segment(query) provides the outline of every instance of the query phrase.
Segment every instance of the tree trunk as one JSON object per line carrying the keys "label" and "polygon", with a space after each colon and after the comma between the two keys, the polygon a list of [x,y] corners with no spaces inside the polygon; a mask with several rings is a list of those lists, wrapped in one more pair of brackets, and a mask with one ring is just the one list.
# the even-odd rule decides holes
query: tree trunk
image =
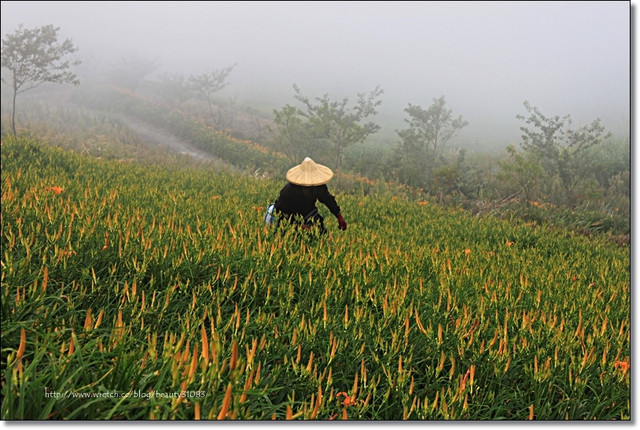
{"label": "tree trunk", "polygon": [[17,89],[14,84],[14,88],[12,100],[12,114],[11,121],[12,129],[14,137],[18,136],[17,135],[16,130],[15,119],[16,109],[16,105]]}

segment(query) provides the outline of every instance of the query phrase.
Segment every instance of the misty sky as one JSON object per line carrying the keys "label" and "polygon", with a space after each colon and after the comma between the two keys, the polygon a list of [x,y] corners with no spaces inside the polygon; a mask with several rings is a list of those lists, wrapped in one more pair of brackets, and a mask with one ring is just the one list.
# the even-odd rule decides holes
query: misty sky
{"label": "misty sky", "polygon": [[305,95],[312,97],[329,94],[330,98],[355,100],[358,93],[368,93],[378,85],[385,91],[376,121],[382,117],[394,120],[380,132],[395,136],[394,129],[405,128],[403,108],[409,103],[427,108],[438,96],[445,96],[447,106],[470,123],[457,138],[471,145],[504,147],[520,137],[518,114],[525,114],[524,99],[549,116],[571,115],[575,126],[584,125],[600,117],[610,131],[626,135],[630,119],[630,3],[626,1],[584,2],[139,2],[61,2],[3,1],[1,13],[2,36],[15,30],[20,22],[28,27],[50,24],[60,27],[60,37],[71,38],[79,49],[77,56],[87,64],[109,65],[131,56],[158,61],[162,72],[189,74],[217,70],[238,63],[221,95],[278,109],[287,103],[295,105],[293,83],[297,84]]}

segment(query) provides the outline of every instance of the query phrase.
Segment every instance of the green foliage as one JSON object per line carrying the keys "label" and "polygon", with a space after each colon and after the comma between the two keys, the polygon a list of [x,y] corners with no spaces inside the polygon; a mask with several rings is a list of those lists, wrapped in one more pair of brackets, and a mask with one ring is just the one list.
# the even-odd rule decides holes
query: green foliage
{"label": "green foliage", "polygon": [[308,125],[299,114],[298,108],[290,105],[285,105],[282,109],[274,111],[274,121],[278,128],[278,133],[274,140],[275,146],[288,157],[291,163],[296,163],[308,156],[314,159],[321,160],[325,158],[323,155],[327,152],[328,148],[324,147],[321,140],[315,137],[312,131]]}
{"label": "green foliage", "polygon": [[[59,28],[49,25],[28,29],[20,25],[14,33],[6,35],[2,40],[1,66],[9,70],[11,74],[11,79],[8,83],[12,90],[12,129],[14,136],[16,135],[15,116],[17,95],[34,88],[44,83],[70,83],[77,86],[79,82],[74,73],[68,70],[72,65],[79,65],[79,61],[72,61],[63,59],[68,55],[78,51],[71,40],[58,41],[58,34]],[[2,82],[6,82],[3,77]]]}
{"label": "green foliage", "polygon": [[[368,94],[359,93],[357,101],[353,107],[348,107],[349,99],[345,98],[340,101],[332,101],[327,94],[316,98],[314,103],[309,97],[303,95],[298,87],[294,84],[295,99],[301,102],[305,108],[297,110],[297,114],[307,119],[306,125],[311,135],[318,139],[326,139],[330,153],[334,158],[335,167],[339,169],[342,165],[345,149],[353,144],[361,143],[370,135],[377,132],[380,127],[372,122],[362,123],[367,117],[377,114],[377,108],[382,102],[379,98],[383,93],[382,89],[377,87]],[[281,113],[290,116],[286,106]],[[296,123],[291,123],[296,127]],[[283,132],[287,133],[286,128]]]}
{"label": "green foliage", "polygon": [[281,183],[201,169],[97,160],[24,139],[2,139],[2,419],[143,420],[151,419],[324,420],[621,420],[630,420],[630,248],[511,221],[475,217],[468,213],[395,197],[337,195],[350,228],[343,233],[329,222],[330,235],[311,242],[285,231],[277,235],[262,224],[264,210]]}
{"label": "green foliage", "polygon": [[552,117],[547,117],[540,112],[538,108],[532,106],[526,100],[524,104],[529,114],[526,118],[520,114],[516,116],[532,127],[520,127],[523,132],[521,145],[525,151],[539,157],[541,165],[547,177],[557,179],[559,184],[558,190],[548,189],[544,191],[552,197],[552,202],[557,204],[562,201],[572,205],[578,204],[581,199],[581,190],[576,188],[585,183],[585,173],[586,154],[589,149],[602,144],[610,135],[601,124],[599,119],[590,124],[574,130],[571,126],[571,120],[569,115],[562,118],[558,116]]}
{"label": "green foliage", "polygon": [[[186,156],[167,152],[162,146],[155,147],[145,142],[120,120],[100,113],[70,108],[55,107],[45,103],[40,104],[26,103],[22,113],[23,122],[25,130],[23,136],[39,140],[43,144],[72,150],[86,156],[116,160],[122,163],[129,163],[135,161],[146,164],[189,164],[197,169],[199,163],[192,162]],[[2,130],[8,130],[10,126],[4,116],[2,122]]]}
{"label": "green foliage", "polygon": [[374,147],[364,144],[355,144],[345,151],[345,157],[344,168],[346,171],[357,172],[365,177],[377,180],[383,180],[387,175],[391,176],[387,168],[393,161],[391,153],[384,148]]}
{"label": "green foliage", "polygon": [[189,142],[194,146],[207,152],[213,156],[221,159],[239,169],[246,170],[253,172],[259,169],[271,175],[282,176],[290,166],[285,155],[269,149],[250,141],[234,138],[223,132],[214,129],[203,120],[177,108],[171,108],[164,104],[130,91],[116,87],[112,88],[92,89],[81,95],[81,103],[85,106],[111,111],[121,114],[126,114],[154,125],[159,129],[165,129]]}
{"label": "green foliage", "polygon": [[508,187],[506,192],[512,196],[522,195],[520,199],[525,205],[529,205],[532,201],[537,200],[537,193],[539,193],[539,185],[544,177],[539,155],[534,153],[519,154],[514,146],[510,146],[506,149],[510,157],[508,161],[504,161],[500,163],[501,171],[497,176]]}
{"label": "green foliage", "polygon": [[58,41],[58,33],[59,29],[51,25],[27,29],[20,25],[14,33],[6,35],[2,42],[2,66],[8,69],[12,75],[11,86],[18,93],[26,91],[47,82],[54,83],[71,83],[75,85],[80,84],[76,76],[68,70],[71,65],[78,65],[79,61],[72,62],[63,59],[67,55],[77,51],[71,40]]}
{"label": "green foliage", "polygon": [[[381,194],[409,195],[421,199],[426,195],[442,204],[506,218],[520,216],[551,225],[555,224],[587,233],[605,233],[616,241],[629,242],[630,206],[630,148],[628,138],[610,138],[603,142],[580,151],[577,159],[564,163],[571,167],[579,158],[581,167],[571,170],[576,174],[568,191],[560,175],[543,174],[542,156],[539,152],[517,151],[515,147],[508,147],[504,154],[479,153],[451,150],[439,155],[429,184],[418,180],[425,171],[419,154],[409,158],[388,146],[359,143],[345,148],[342,172],[335,182],[339,189],[360,195]],[[163,80],[145,87],[145,95],[113,87],[92,88],[86,84],[72,96],[72,102],[97,113],[82,113],[72,109],[52,109],[42,104],[26,103],[22,120],[31,135],[49,143],[98,156],[125,160],[146,158],[154,162],[173,157],[145,145],[121,120],[109,119],[109,112],[114,112],[114,118],[134,117],[167,132],[211,154],[218,165],[222,162],[256,176],[283,177],[287,169],[307,154],[330,165],[334,160],[326,139],[320,138],[296,107],[288,106],[275,112],[279,133],[274,141],[257,144],[250,140],[234,137],[233,132],[214,130],[201,112],[188,103],[176,103],[162,92]],[[174,82],[166,84],[168,92],[183,94],[185,81],[177,77]],[[533,203],[549,205],[543,212],[533,208]],[[10,125],[6,118],[2,118],[2,130],[8,130]],[[559,198],[571,193],[572,199]],[[226,109],[218,106],[218,113]]]}
{"label": "green foliage", "polygon": [[410,117],[404,121],[409,124],[409,128],[397,132],[402,141],[397,150],[397,154],[400,159],[400,170],[399,175],[405,183],[428,189],[433,188],[434,173],[439,167],[440,158],[444,147],[457,132],[468,124],[461,116],[454,118],[451,110],[445,108],[446,101],[443,95],[439,98],[434,100],[428,110],[416,105],[409,104],[405,111]]}

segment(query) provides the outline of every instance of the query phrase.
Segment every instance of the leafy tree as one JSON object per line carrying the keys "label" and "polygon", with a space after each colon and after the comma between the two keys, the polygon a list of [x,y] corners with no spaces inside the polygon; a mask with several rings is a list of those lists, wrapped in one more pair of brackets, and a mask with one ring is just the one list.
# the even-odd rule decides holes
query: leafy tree
{"label": "leafy tree", "polygon": [[507,147],[509,159],[505,161],[499,162],[502,171],[496,175],[508,189],[507,192],[510,198],[520,195],[521,202],[528,206],[537,199],[539,192],[539,185],[544,175],[540,161],[540,155],[531,153],[520,154],[512,144]]}
{"label": "leafy tree", "polygon": [[213,95],[230,84],[226,81],[235,66],[235,65],[209,72],[206,72],[199,75],[192,75],[189,79],[189,86],[201,98],[207,102],[209,112],[215,124],[216,118],[213,107],[214,104]]}
{"label": "leafy tree", "polygon": [[444,96],[434,99],[433,103],[427,110],[420,106],[409,104],[405,111],[410,117],[404,121],[409,124],[409,128],[397,132],[402,141],[399,148],[400,166],[405,175],[404,182],[416,186],[426,186],[430,183],[439,158],[445,145],[454,137],[457,132],[468,124],[461,116],[454,118],[451,110],[445,107],[446,103]]}
{"label": "leafy tree", "polygon": [[461,194],[460,190],[462,171],[462,166],[464,162],[466,153],[465,149],[461,149],[457,152],[457,156],[453,162],[444,165],[436,169],[433,173],[433,190],[437,195],[440,202],[444,202],[445,196],[452,196],[456,194]]}
{"label": "leafy tree", "polygon": [[541,159],[542,165],[546,173],[552,175],[557,173],[560,150],[559,144],[566,132],[567,125],[570,120],[570,116],[560,117],[559,116],[549,117],[544,116],[537,108],[530,105],[528,101],[524,101],[524,105],[530,115],[527,119],[522,115],[515,116],[533,126],[532,128],[524,127],[519,128],[523,131],[521,146],[526,152],[538,155]]}
{"label": "leafy tree", "polygon": [[316,155],[313,143],[315,139],[309,132],[309,128],[304,120],[299,114],[299,111],[295,106],[287,105],[280,110],[274,110],[274,121],[278,128],[278,132],[275,138],[275,142],[276,148],[284,153],[293,162],[297,162],[307,156],[309,156],[315,159],[319,159]]}
{"label": "leafy tree", "polygon": [[588,167],[597,179],[599,183],[606,187],[610,185],[609,181],[612,177],[616,176],[625,171],[629,171],[631,166],[630,158],[631,154],[629,139],[628,137],[618,137],[614,139],[609,139],[603,144],[593,148],[588,151],[588,155],[592,161]]}
{"label": "leafy tree", "polygon": [[571,128],[572,121],[570,115],[549,117],[542,114],[538,108],[525,101],[524,105],[528,112],[529,116],[517,115],[518,119],[525,121],[527,125],[520,127],[523,133],[521,144],[523,150],[539,157],[544,172],[548,179],[560,181],[561,186],[560,193],[556,193],[554,201],[558,204],[562,200],[571,204],[576,203],[575,187],[581,182],[585,181],[590,173],[584,168],[587,162],[586,157],[589,149],[602,144],[612,133],[607,132],[598,119],[589,124],[576,129]]}
{"label": "leafy tree", "polygon": [[361,175],[369,179],[383,181],[387,178],[392,177],[392,173],[391,166],[393,162],[392,158],[393,154],[387,148],[382,146],[362,145],[353,145],[349,150],[345,152],[345,158],[344,163],[345,169],[353,172],[357,172]]}
{"label": "leafy tree", "polygon": [[17,95],[34,88],[44,83],[70,83],[74,85],[79,85],[79,81],[76,75],[68,69],[73,65],[79,65],[80,61],[63,60],[67,55],[78,51],[70,39],[59,42],[58,37],[59,28],[49,25],[28,29],[20,25],[13,34],[6,35],[2,40],[1,66],[9,70],[11,74],[11,80],[7,83],[3,77],[2,82],[6,83],[12,87],[12,112],[11,123],[13,134],[16,135],[15,115]]}
{"label": "leafy tree", "polygon": [[625,170],[610,178],[609,179],[609,187],[607,191],[608,200],[606,206],[608,210],[614,213],[618,213],[628,219],[630,215],[630,201],[631,195],[630,191],[631,179],[629,170]]}
{"label": "leafy tree", "polygon": [[337,169],[341,167],[345,148],[353,144],[362,142],[370,135],[378,131],[381,127],[372,122],[361,124],[366,118],[377,113],[376,108],[383,102],[377,98],[383,94],[383,90],[377,87],[368,94],[359,93],[357,101],[353,107],[348,107],[349,100],[345,98],[340,101],[331,101],[326,93],[323,97],[316,98],[314,102],[307,97],[301,94],[300,90],[294,83],[295,98],[304,105],[304,110],[299,109],[298,113],[307,119],[310,129],[317,137],[328,140],[330,148],[334,155]]}

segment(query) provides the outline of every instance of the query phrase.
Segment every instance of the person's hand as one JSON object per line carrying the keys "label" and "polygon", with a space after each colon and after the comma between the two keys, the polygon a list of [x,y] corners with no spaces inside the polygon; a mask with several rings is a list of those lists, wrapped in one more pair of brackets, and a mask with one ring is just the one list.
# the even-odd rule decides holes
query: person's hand
{"label": "person's hand", "polygon": [[347,224],[345,220],[341,214],[338,214],[337,217],[340,231],[341,230],[346,230],[347,228]]}

